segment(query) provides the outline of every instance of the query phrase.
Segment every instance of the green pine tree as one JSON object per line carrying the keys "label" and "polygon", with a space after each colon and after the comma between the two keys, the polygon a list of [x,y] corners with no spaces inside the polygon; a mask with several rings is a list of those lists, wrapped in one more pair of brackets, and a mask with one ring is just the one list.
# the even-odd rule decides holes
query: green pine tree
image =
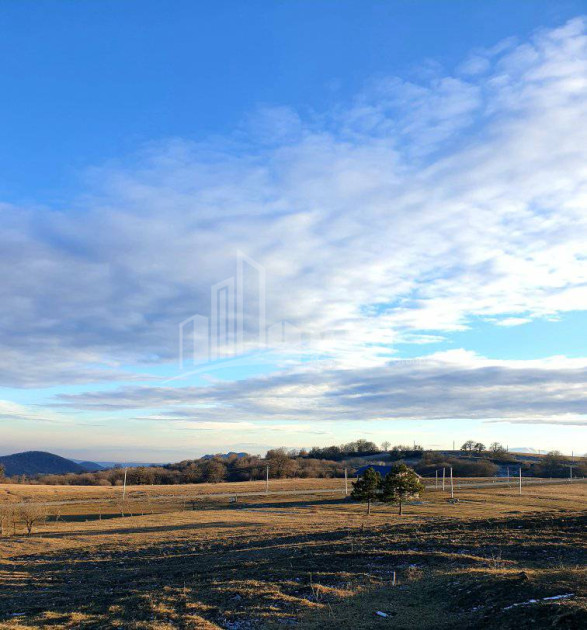
{"label": "green pine tree", "polygon": [[371,515],[371,502],[379,497],[381,486],[381,475],[370,466],[363,474],[364,475],[353,484],[353,489],[351,493],[351,498],[363,502],[367,502],[368,506],[368,514]]}
{"label": "green pine tree", "polygon": [[402,505],[404,501],[423,492],[425,488],[415,471],[404,464],[400,464],[395,466],[389,474],[387,474],[382,483],[382,489],[381,500],[390,503],[399,504],[399,514],[402,515]]}

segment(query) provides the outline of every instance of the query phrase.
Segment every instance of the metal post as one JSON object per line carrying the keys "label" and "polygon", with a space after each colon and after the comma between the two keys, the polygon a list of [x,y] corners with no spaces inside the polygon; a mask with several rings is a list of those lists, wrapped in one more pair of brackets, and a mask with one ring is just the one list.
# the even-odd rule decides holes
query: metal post
{"label": "metal post", "polygon": [[124,516],[124,507],[126,491],[127,475],[127,468],[125,468],[124,473],[123,487],[122,502],[122,506],[121,513],[122,511],[122,516]]}
{"label": "metal post", "polygon": [[267,465],[266,468],[266,494],[268,494],[269,490],[269,465]]}
{"label": "metal post", "polygon": [[519,493],[521,496],[522,492],[522,470],[520,466],[519,471]]}
{"label": "metal post", "polygon": [[438,469],[436,469],[435,474],[435,487],[437,490],[438,486]]}
{"label": "metal post", "polygon": [[345,496],[348,496],[348,479],[347,468],[344,469],[345,488]]}
{"label": "metal post", "polygon": [[445,489],[445,468],[443,468],[442,471],[442,491],[446,490]]}
{"label": "metal post", "polygon": [[451,466],[450,471],[450,478],[451,494],[451,498],[454,498],[454,494],[453,475],[453,469]]}

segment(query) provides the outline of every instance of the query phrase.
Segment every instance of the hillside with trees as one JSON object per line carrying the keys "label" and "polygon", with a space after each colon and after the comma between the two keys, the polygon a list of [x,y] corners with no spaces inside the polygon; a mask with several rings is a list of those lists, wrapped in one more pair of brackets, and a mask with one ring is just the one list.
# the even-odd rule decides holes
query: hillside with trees
{"label": "hillside with trees", "polygon": [[[471,440],[465,443],[459,451],[427,451],[417,444],[391,446],[388,442],[381,448],[365,439],[337,446],[317,447],[306,449],[288,449],[284,447],[270,450],[264,457],[242,453],[206,456],[165,465],[148,465],[127,468],[127,484],[132,485],[159,485],[253,481],[265,479],[268,467],[271,479],[298,478],[324,478],[343,477],[346,469],[350,477],[360,467],[372,464],[407,464],[423,477],[434,477],[437,471],[452,469],[454,477],[488,477],[504,475],[506,470],[515,475],[520,467],[524,476],[549,477],[566,477],[570,476],[569,466],[573,466],[573,476],[587,477],[587,459],[578,457],[574,462],[556,451],[540,457],[526,458],[522,454],[510,453],[496,442],[487,449],[483,444]],[[33,452],[0,458],[0,463],[4,463],[6,476],[13,481],[58,485],[122,485],[125,471],[121,466],[89,472],[73,462],[55,455]],[[55,471],[46,475],[47,466],[53,466]],[[15,469],[13,461],[18,461],[22,466]]]}
{"label": "hillside with trees", "polygon": [[6,476],[11,476],[21,475],[32,476],[40,474],[53,473],[59,474],[70,473],[79,473],[84,472],[86,468],[67,459],[51,453],[39,451],[29,451],[0,457],[0,465],[2,465]]}

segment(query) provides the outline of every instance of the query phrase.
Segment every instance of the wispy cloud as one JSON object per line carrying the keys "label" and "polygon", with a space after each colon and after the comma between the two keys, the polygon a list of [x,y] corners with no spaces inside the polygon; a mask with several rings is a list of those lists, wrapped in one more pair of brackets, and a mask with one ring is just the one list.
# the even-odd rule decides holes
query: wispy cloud
{"label": "wispy cloud", "polygon": [[141,417],[153,421],[203,424],[264,421],[272,418],[276,423],[287,420],[314,421],[398,420],[403,419],[431,420],[468,418],[489,420],[502,419],[513,422],[587,425],[587,360],[569,359],[558,357],[540,361],[504,361],[490,360],[465,351],[452,351],[428,356],[415,361],[406,360],[394,361],[383,366],[359,369],[319,369],[316,365],[301,371],[291,371],[264,377],[217,384],[210,387],[123,387],[113,391],[63,395],[57,397],[55,407],[100,412],[159,408],[160,412]]}
{"label": "wispy cloud", "polygon": [[[5,271],[0,292],[1,384],[16,386],[127,380],[123,365],[150,365],[175,360],[177,323],[196,312],[208,312],[209,286],[231,274],[234,251],[244,249],[268,270],[268,311],[274,320],[286,319],[309,332],[333,334],[317,348],[345,365],[386,365],[393,343],[464,328],[473,315],[506,325],[570,310],[587,309],[587,171],[587,128],[583,122],[587,103],[587,42],[585,21],[577,18],[559,29],[539,31],[528,41],[476,52],[452,74],[431,73],[420,84],[393,77],[372,82],[353,101],[330,111],[303,116],[285,107],[258,111],[233,136],[196,144],[179,139],[151,145],[129,160],[100,167],[88,174],[87,193],[66,209],[1,207],[0,263]],[[435,405],[430,391],[430,405],[435,417],[459,411],[450,404]],[[382,412],[374,395],[360,399],[375,414]],[[502,408],[486,390],[487,408],[499,413]],[[403,410],[400,393],[386,401]],[[480,399],[469,413],[482,413]],[[178,396],[157,388],[158,396]],[[379,385],[374,374],[368,384]],[[555,398],[548,405],[556,412]]]}
{"label": "wispy cloud", "polygon": [[57,414],[32,408],[27,406],[14,403],[10,401],[0,400],[0,425],[18,422],[49,423],[58,423],[63,422],[63,417]]}

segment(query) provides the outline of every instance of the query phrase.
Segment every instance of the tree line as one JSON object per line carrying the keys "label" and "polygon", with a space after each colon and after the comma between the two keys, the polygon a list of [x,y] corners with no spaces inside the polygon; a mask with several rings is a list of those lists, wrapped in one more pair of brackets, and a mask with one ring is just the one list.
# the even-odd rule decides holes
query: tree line
{"label": "tree line", "polygon": [[253,455],[237,456],[239,455],[218,456],[188,460],[160,466],[142,466],[125,469],[121,466],[109,469],[93,472],[39,475],[31,479],[21,476],[9,480],[13,482],[34,483],[54,485],[122,486],[126,474],[127,485],[165,485],[251,481],[265,479],[268,466],[270,478],[328,478],[344,476],[344,467],[342,463],[292,455],[285,449],[272,449],[264,458]]}
{"label": "tree line", "polygon": [[[366,464],[373,463],[373,459],[362,459],[379,453],[383,462],[398,462],[407,461],[421,476],[434,476],[437,469],[452,468],[454,476],[467,477],[487,477],[496,475],[500,467],[512,465],[512,475],[521,466],[524,476],[549,477],[569,477],[569,460],[557,451],[552,451],[537,462],[521,462],[498,443],[494,443],[487,449],[481,443],[470,440],[464,443],[460,450],[468,457],[458,457],[453,452],[427,451],[417,444],[392,446],[385,441],[380,449],[373,442],[358,440],[343,445],[297,449],[280,448],[269,450],[265,457],[254,455],[222,455],[186,460],[168,465],[134,467],[127,470],[127,484],[132,485],[164,485],[250,481],[265,479],[268,466],[270,478],[324,478],[343,477],[346,467],[351,475],[354,468]],[[10,478],[10,482],[35,483],[55,485],[119,486],[123,484],[125,470],[121,466],[94,472],[38,475],[32,478],[22,476]],[[587,459],[579,458],[574,462],[573,477],[587,477]],[[0,464],[0,482],[5,477]]]}

